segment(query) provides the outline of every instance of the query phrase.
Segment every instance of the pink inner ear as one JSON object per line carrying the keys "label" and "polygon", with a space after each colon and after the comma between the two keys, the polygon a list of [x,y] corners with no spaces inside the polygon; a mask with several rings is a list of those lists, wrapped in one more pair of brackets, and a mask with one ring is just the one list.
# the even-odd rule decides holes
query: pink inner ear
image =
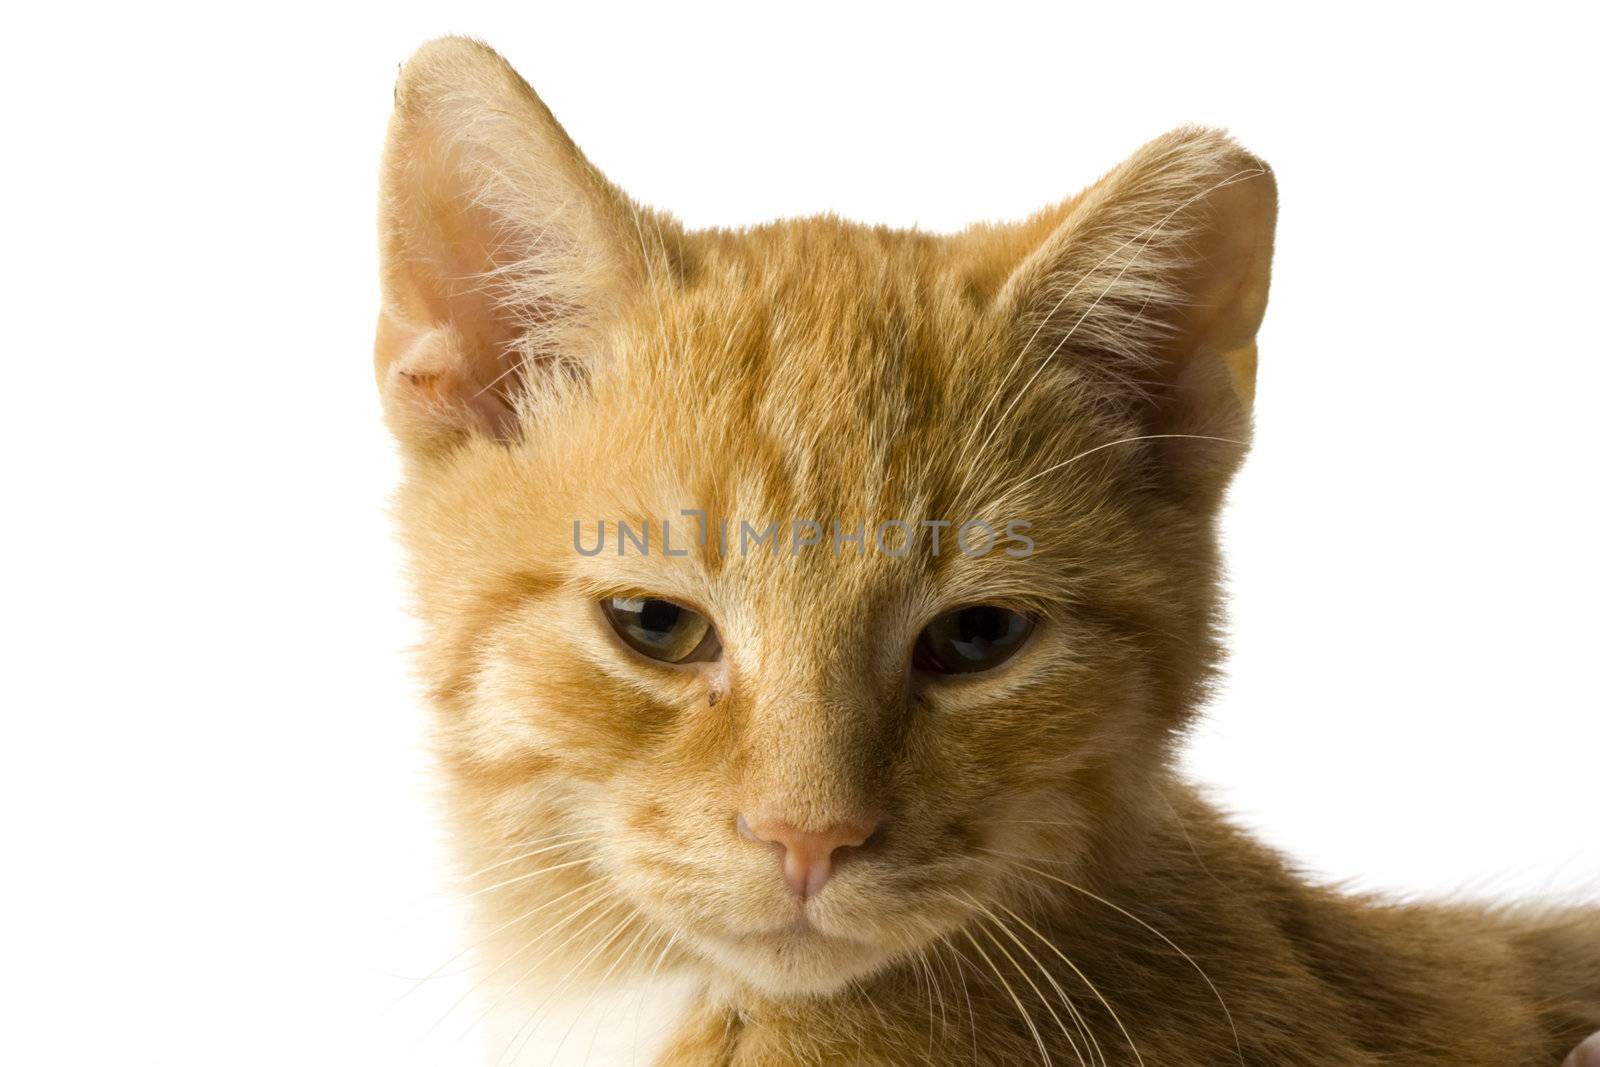
{"label": "pink inner ear", "polygon": [[380,321],[377,356],[385,409],[396,430],[408,436],[428,438],[475,431],[504,439],[514,428],[514,411],[505,398],[515,384],[515,370],[506,371],[498,381],[479,367],[479,361],[472,359],[472,349],[452,325],[418,329],[385,314]]}

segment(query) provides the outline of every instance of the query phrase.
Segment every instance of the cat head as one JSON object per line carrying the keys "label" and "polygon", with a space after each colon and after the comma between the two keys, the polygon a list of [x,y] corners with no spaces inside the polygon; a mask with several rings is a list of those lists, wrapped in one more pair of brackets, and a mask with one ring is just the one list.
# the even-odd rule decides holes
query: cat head
{"label": "cat head", "polygon": [[1203,697],[1216,659],[1216,509],[1248,439],[1257,332],[1266,301],[1276,193],[1268,168],[1213,130],[1180,129],[1147,145],[1086,191],[1023,222],[936,237],[818,218],[699,233],[631,202],[585,159],[527,85],[487,47],[456,38],[427,45],[402,71],[383,168],[377,384],[408,466],[398,508],[427,637],[421,656],[460,838],[509,977],[556,959],[609,970],[665,957],[778,996],[826,993],[1026,895],[1039,867],[1089,883],[1115,862],[1157,799],[1174,738]]}

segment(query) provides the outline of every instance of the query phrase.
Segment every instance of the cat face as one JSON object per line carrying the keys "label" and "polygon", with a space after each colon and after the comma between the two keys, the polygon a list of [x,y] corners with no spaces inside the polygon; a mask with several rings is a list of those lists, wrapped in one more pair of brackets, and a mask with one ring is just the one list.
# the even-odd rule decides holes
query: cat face
{"label": "cat face", "polygon": [[500,975],[642,967],[668,958],[780,996],[828,992],[1016,900],[1040,855],[1053,873],[1089,882],[1117,857],[1118,832],[1145,815],[1172,736],[1202,693],[1214,655],[1214,510],[1247,436],[1256,326],[1264,306],[1273,210],[1271,176],[1219,134],[1185,130],[1153,143],[1082,196],[1021,224],[938,237],[808,219],[737,233],[693,233],[631,204],[589,166],[531,92],[493,52],[450,40],[426,48],[402,73],[383,177],[384,306],[376,355],[387,416],[409,459],[399,510],[429,641],[422,653],[463,852],[474,867]]}

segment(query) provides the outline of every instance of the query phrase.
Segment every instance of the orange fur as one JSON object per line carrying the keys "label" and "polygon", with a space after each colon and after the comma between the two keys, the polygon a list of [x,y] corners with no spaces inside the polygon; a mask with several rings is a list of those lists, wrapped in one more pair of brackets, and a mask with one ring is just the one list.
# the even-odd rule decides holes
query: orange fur
{"label": "orange fur", "polygon": [[[1171,772],[1172,748],[1208,691],[1218,652],[1216,510],[1248,440],[1257,328],[1265,307],[1276,200],[1271,171],[1220,133],[1188,129],[1157,139],[1080,196],[1022,222],[943,237],[812,218],[733,232],[694,232],[631,202],[592,168],[504,60],[479,44],[454,38],[427,45],[402,71],[383,173],[379,385],[409,466],[398,508],[427,639],[422,655],[462,857],[474,874],[491,978],[516,991],[635,978],[656,967],[697,976],[702,986],[666,1064],[1141,1062],[1147,1064],[1554,1064],[1600,1021],[1600,921],[1591,910],[1547,913],[1401,905],[1315,888],[1216,814]],[[677,521],[683,508],[747,521],[1028,520],[1032,555],[781,551],[580,555],[572,523]],[[775,796],[808,827],[881,812],[887,835],[844,866],[809,906],[810,932],[793,932],[794,906],[767,853],[735,833],[734,813]],[[938,613],[976,602],[1007,604],[1040,620],[1028,645],[1002,669],[922,687],[906,684],[907,651]],[[602,596],[649,594],[691,606],[713,620],[725,648],[719,661],[670,668],[629,653],[596,608]]]}

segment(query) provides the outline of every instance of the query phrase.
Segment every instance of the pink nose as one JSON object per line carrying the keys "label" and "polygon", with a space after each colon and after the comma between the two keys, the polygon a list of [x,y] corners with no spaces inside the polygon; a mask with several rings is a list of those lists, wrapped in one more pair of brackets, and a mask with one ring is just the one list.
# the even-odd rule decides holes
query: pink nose
{"label": "pink nose", "polygon": [[803,900],[818,893],[829,878],[843,851],[862,846],[873,836],[878,827],[874,822],[861,821],[836,824],[820,831],[801,830],[780,819],[762,818],[748,821],[742,813],[736,820],[738,832],[749,840],[774,844],[780,849],[785,879],[793,892]]}

